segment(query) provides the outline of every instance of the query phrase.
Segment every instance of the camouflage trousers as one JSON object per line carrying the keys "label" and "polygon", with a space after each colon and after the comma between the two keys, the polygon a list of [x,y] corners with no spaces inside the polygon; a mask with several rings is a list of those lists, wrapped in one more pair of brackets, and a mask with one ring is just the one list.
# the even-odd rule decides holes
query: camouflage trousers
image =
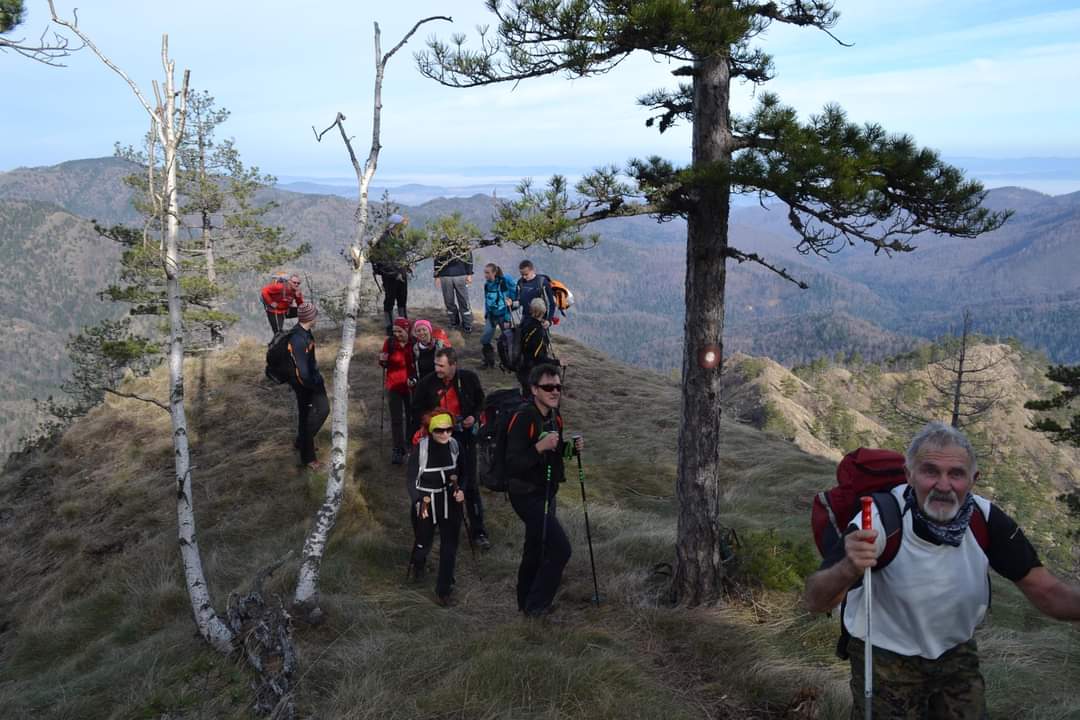
{"label": "camouflage trousers", "polygon": [[[873,650],[873,720],[988,720],[985,705],[985,682],[979,670],[977,643],[973,639],[951,649],[936,660],[901,655],[879,648]],[[848,646],[852,671],[851,686],[853,700],[851,720],[864,720],[864,642],[851,637]]]}

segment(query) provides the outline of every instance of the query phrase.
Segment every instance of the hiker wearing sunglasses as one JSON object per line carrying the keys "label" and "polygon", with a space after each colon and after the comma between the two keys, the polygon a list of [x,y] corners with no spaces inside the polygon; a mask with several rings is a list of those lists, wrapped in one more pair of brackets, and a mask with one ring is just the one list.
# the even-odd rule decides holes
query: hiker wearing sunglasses
{"label": "hiker wearing sunglasses", "polygon": [[556,497],[559,485],[565,481],[564,452],[577,453],[584,448],[584,440],[577,436],[569,449],[562,439],[562,420],[559,410],[562,394],[562,385],[558,368],[548,363],[534,367],[529,378],[533,401],[512,415],[507,427],[506,467],[511,505],[525,525],[525,539],[516,588],[518,609],[530,617],[539,617],[549,612],[560,584],[563,571],[571,555],[570,541],[556,516]]}
{"label": "hiker wearing sunglasses", "polygon": [[522,388],[522,394],[527,400],[530,390],[530,378],[532,369],[540,365],[549,364],[557,365],[558,361],[554,356],[551,349],[551,340],[545,319],[549,308],[542,298],[534,297],[528,304],[529,317],[524,319],[518,331],[520,335],[521,353],[517,376]]}
{"label": "hiker wearing sunglasses", "polygon": [[436,603],[444,607],[450,606],[457,550],[463,516],[462,507],[465,501],[465,494],[459,486],[460,446],[452,436],[454,420],[448,413],[441,412],[432,416],[427,425],[427,433],[418,440],[416,451],[408,459],[407,486],[411,502],[411,521],[414,532],[414,543],[410,558],[410,574],[414,580],[421,580],[425,576],[426,562],[437,528],[440,540],[439,566],[435,592]]}
{"label": "hiker wearing sunglasses", "polygon": [[1015,583],[1033,605],[1048,616],[1062,620],[1080,620],[1080,588],[1065,584],[1042,566],[1036,552],[1014,520],[989,501],[971,492],[979,477],[976,455],[969,440],[958,430],[941,423],[929,423],[912,440],[904,460],[906,482],[872,496],[871,529],[862,530],[856,516],[842,540],[826,553],[821,569],[806,579],[805,604],[813,612],[827,612],[843,602],[840,654],[851,658],[853,703],[852,718],[864,718],[864,655],[867,618],[861,578],[867,568],[873,568],[870,616],[872,655],[872,714],[875,719],[919,717],[934,720],[980,720],[986,716],[985,691],[974,634],[990,603],[989,569]]}
{"label": "hiker wearing sunglasses", "polygon": [[458,367],[456,352],[452,347],[444,347],[435,352],[435,372],[421,379],[413,389],[413,415],[418,418],[429,417],[436,412],[447,412],[454,420],[454,436],[460,447],[461,454],[459,478],[464,493],[471,537],[483,550],[490,549],[490,544],[484,523],[484,511],[481,497],[476,480],[476,449],[475,436],[476,424],[484,405],[484,393],[478,376],[475,372]]}
{"label": "hiker wearing sunglasses", "polygon": [[304,303],[301,287],[301,278],[295,274],[287,277],[282,273],[261,289],[260,298],[266,312],[268,321],[275,336],[284,329],[284,323],[287,318],[296,318],[299,306]]}

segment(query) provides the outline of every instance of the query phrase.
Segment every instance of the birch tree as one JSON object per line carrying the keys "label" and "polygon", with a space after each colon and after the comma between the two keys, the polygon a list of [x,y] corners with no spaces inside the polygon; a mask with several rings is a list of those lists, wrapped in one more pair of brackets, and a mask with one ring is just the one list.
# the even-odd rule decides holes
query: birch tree
{"label": "birch tree", "polygon": [[179,277],[179,202],[177,188],[177,155],[183,137],[190,72],[185,70],[180,88],[175,85],[175,61],[169,57],[167,33],[162,35],[161,60],[164,72],[163,83],[153,82],[155,104],[151,104],[135,82],[100,50],[78,26],[77,16],[69,21],[58,16],[53,0],[48,0],[53,21],[74,33],[110,69],[124,80],[150,118],[151,129],[164,155],[164,175],[160,178],[165,228],[161,250],[161,258],[166,276],[169,325],[168,361],[170,390],[167,405],[171,419],[177,504],[178,538],[186,586],[195,623],[201,636],[219,652],[231,653],[233,649],[233,632],[215,610],[204,573],[198,542],[192,492],[192,467],[190,461],[187,422],[184,404],[184,334]]}
{"label": "birch tree", "polygon": [[656,156],[631,161],[626,168],[602,167],[584,177],[571,198],[565,180],[558,176],[542,191],[523,184],[520,199],[502,206],[494,232],[519,244],[538,242],[573,249],[596,241],[582,233],[589,222],[646,213],[662,221],[683,217],[687,222],[684,334],[676,490],[679,504],[672,597],[687,606],[719,600],[726,582],[727,533],[721,521],[721,362],[727,261],[756,263],[804,288],[806,284],[756,252],[731,246],[727,235],[732,192],[780,202],[805,254],[825,255],[863,241],[882,254],[914,251],[913,237],[923,232],[973,237],[1000,226],[1009,215],[982,209],[983,188],[906,136],[887,134],[879,125],[851,123],[836,105],[804,121],[772,93],[759,93],[757,107],[745,117],[731,111],[731,89],[735,81],[764,84],[774,76],[771,56],[754,44],[773,23],[815,29],[829,35],[840,17],[829,0],[486,0],[497,25],[480,28],[478,45],[468,47],[465,36],[433,41],[417,58],[420,73],[447,86],[465,88],[553,75],[582,78],[606,74],[636,52],[673,64],[676,87],[647,91],[637,101],[652,113],[645,123],[663,132],[682,121],[691,125],[691,165],[682,167]]}
{"label": "birch tree", "polygon": [[348,152],[356,176],[358,191],[358,204],[355,214],[356,227],[353,241],[346,254],[351,265],[344,298],[344,320],[342,324],[341,344],[336,357],[331,419],[332,442],[329,474],[323,503],[315,515],[311,529],[305,541],[293,604],[294,612],[299,612],[308,622],[319,623],[323,616],[319,603],[319,580],[322,560],[329,537],[336,523],[343,496],[348,442],[348,405],[349,373],[355,339],[363,267],[370,242],[368,190],[376,171],[381,146],[380,142],[383,80],[388,62],[408,41],[422,25],[437,20],[453,21],[447,16],[433,16],[418,21],[404,37],[384,55],[381,49],[381,35],[378,23],[374,23],[375,79],[373,105],[372,138],[367,160],[361,165],[345,127],[346,117],[338,111],[333,122],[321,132],[313,129],[317,142],[336,127]]}

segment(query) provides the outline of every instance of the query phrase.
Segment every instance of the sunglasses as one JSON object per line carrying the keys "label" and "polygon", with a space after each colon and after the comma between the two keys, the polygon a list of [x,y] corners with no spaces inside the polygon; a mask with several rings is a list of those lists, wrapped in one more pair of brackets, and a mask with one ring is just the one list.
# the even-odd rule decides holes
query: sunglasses
{"label": "sunglasses", "polygon": [[536,386],[544,391],[549,393],[558,392],[562,393],[563,387],[561,384],[541,384]]}
{"label": "sunglasses", "polygon": [[431,430],[431,433],[440,433],[438,434],[451,433],[453,428],[436,428]]}

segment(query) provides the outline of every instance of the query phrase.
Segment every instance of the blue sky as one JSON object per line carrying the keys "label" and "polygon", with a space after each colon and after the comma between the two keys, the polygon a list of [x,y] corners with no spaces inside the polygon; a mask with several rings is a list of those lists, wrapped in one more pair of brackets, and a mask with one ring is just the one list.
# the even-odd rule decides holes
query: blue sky
{"label": "blue sky", "polygon": [[[392,62],[385,80],[381,179],[421,179],[481,168],[480,175],[515,175],[519,169],[564,168],[569,171],[654,153],[681,160],[688,156],[689,134],[679,127],[662,136],[647,127],[634,98],[651,89],[672,84],[671,65],[642,54],[607,76],[574,81],[555,78],[469,90],[451,90],[419,77],[411,55],[431,32],[475,35],[474,26],[490,20],[481,0],[401,0],[397,2],[190,0],[180,3],[94,0],[80,4],[81,27],[149,93],[151,80],[160,76],[160,34],[167,30],[178,66],[191,68],[193,86],[210,91],[233,115],[223,132],[234,137],[246,161],[284,177],[347,177],[352,170],[338,140],[316,144],[310,126],[326,126],[340,109],[365,152],[369,140],[373,76],[372,21],[380,21],[385,46],[397,41],[416,19],[431,14],[451,14],[456,22],[429,25]],[[776,26],[760,41],[775,57],[778,78],[766,86],[807,116],[828,102],[839,102],[856,121],[877,121],[893,132],[905,132],[949,157],[1080,157],[1080,1],[963,0],[837,0],[842,19],[834,32],[855,47],[842,48],[820,32]],[[114,141],[136,142],[146,128],[145,116],[123,81],[85,51],[69,59],[67,69],[46,68],[9,53],[0,55],[0,170],[110,154]],[[36,36],[47,23],[46,0],[27,0],[28,20],[18,33]],[[751,86],[737,91],[736,107],[746,109],[753,103]],[[68,15],[76,2],[58,0],[60,11]],[[185,14],[171,18],[167,9],[176,6]]]}

